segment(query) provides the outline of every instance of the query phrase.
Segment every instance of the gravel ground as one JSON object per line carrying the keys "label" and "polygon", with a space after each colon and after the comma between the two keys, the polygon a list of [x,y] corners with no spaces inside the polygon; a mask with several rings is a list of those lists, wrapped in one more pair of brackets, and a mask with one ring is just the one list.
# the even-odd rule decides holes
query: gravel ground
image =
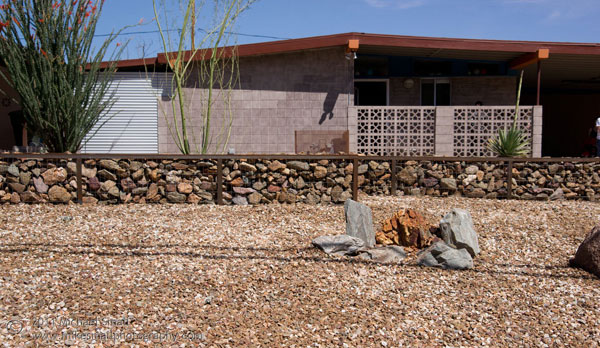
{"label": "gravel ground", "polygon": [[343,206],[280,205],[231,207],[174,205],[64,206],[38,205],[1,206],[0,229],[0,339],[5,346],[213,346],[217,347],[276,346],[296,347],[501,346],[576,346],[597,347],[600,340],[600,279],[568,265],[568,261],[600,215],[599,203],[566,201],[558,202],[506,201],[462,198],[362,197],[373,210],[377,226],[397,209],[410,207],[422,212],[433,223],[454,206],[471,211],[482,251],[471,271],[453,271],[416,267],[414,252],[401,265],[383,264],[327,256],[310,246],[311,240],[320,235],[345,233]]}

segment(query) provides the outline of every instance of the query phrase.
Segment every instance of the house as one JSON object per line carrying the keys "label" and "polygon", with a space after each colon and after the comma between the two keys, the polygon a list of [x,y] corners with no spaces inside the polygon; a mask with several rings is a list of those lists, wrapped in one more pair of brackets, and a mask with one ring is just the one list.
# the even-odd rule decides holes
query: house
{"label": "house", "polygon": [[[242,45],[238,46],[240,82],[231,95],[232,116],[227,150],[237,153],[353,152],[384,155],[486,156],[490,154],[485,145],[490,137],[511,124],[515,108],[520,70],[525,71],[517,125],[528,133],[533,156],[579,156],[588,133],[600,111],[600,44],[458,39],[355,33],[342,34]],[[170,113],[172,100],[169,75],[157,71],[165,71],[167,56],[160,53],[155,59],[119,61],[116,90],[120,98],[112,112],[116,115],[91,138],[84,148],[83,152],[112,152],[179,153],[169,129],[173,125]],[[222,104],[217,106],[212,128],[229,128]],[[186,91],[193,101],[200,102],[199,86],[189,85]],[[201,111],[190,104],[192,125],[199,125]]]}

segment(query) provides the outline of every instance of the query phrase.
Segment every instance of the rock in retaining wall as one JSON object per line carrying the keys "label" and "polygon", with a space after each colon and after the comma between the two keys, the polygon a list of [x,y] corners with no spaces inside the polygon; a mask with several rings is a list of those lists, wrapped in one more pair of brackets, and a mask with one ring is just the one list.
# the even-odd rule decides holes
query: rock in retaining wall
{"label": "rock in retaining wall", "polygon": [[[172,203],[215,204],[217,188],[217,160],[156,160],[103,159],[82,161],[82,190],[84,203]],[[340,159],[294,160],[231,159],[223,161],[223,200],[225,204],[305,203],[310,204],[341,203],[352,197],[353,161]],[[508,187],[507,164],[500,162],[403,161],[397,163],[397,192],[402,194],[442,196],[455,195],[490,198],[507,197]],[[75,202],[77,197],[76,164],[73,160],[18,159],[1,159],[0,164],[0,203],[39,203],[43,202],[62,203]],[[600,198],[600,163],[520,163],[514,163],[512,171],[512,194],[514,198],[543,200],[554,199],[578,199],[595,200]],[[392,170],[390,161],[358,160],[358,190],[369,195],[390,195],[392,190]]]}

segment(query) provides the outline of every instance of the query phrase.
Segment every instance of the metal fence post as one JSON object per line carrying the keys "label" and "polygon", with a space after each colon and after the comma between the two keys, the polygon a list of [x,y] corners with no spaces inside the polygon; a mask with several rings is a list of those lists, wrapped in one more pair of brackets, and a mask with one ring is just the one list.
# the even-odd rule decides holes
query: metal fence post
{"label": "metal fence post", "polygon": [[223,163],[222,159],[219,158],[217,161],[217,184],[216,182],[217,190],[216,194],[217,196],[217,204],[219,205],[223,205],[223,190],[222,186],[223,180]]}
{"label": "metal fence post", "polygon": [[354,156],[353,162],[353,166],[352,187],[352,194],[353,200],[358,201],[358,158]]}
{"label": "metal fence post", "polygon": [[83,197],[82,168],[82,159],[77,157],[76,162],[76,185],[77,185],[76,189],[77,199],[77,203],[81,204],[82,202]]}
{"label": "metal fence post", "polygon": [[507,198],[510,199],[512,198],[512,176],[513,162],[510,158],[508,161],[508,166],[507,189]]}
{"label": "metal fence post", "polygon": [[394,157],[394,159],[392,159],[391,168],[392,175],[391,180],[391,194],[392,196],[396,196],[397,192],[397,161]]}

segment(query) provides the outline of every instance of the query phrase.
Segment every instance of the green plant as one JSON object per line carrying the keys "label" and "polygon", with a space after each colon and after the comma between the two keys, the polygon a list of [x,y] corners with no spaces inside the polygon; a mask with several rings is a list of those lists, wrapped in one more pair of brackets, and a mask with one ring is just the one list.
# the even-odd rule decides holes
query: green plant
{"label": "green plant", "polygon": [[113,33],[94,51],[93,42],[96,25],[102,9],[104,1],[74,0],[65,1],[45,0],[4,0],[0,8],[0,57],[7,70],[7,74],[0,72],[2,76],[19,95],[20,101],[15,101],[21,105],[29,131],[41,137],[44,144],[51,152],[75,152],[79,150],[85,137],[99,122],[103,113],[109,110],[116,99],[110,89],[111,78],[116,69],[116,63],[124,47],[115,49],[109,59],[114,63],[101,64],[119,32]]}
{"label": "green plant", "polygon": [[[161,15],[158,0],[152,0],[156,21],[168,63],[169,72],[173,74],[172,82],[174,89],[174,96],[170,104],[171,108],[170,115],[164,112],[170,134],[181,153],[188,154],[193,152],[206,153],[213,147],[217,152],[223,151],[228,143],[233,119],[231,100],[232,91],[239,83],[239,74],[236,46],[223,48],[230,45],[233,38],[232,29],[241,13],[247,9],[254,0],[225,0],[201,1],[197,9],[196,0],[182,0],[183,17],[182,26],[178,31],[179,37],[171,38],[165,0],[160,2],[164,10]],[[204,9],[212,13],[210,29],[202,31],[203,33],[196,42],[196,12],[201,13]],[[219,128],[215,128],[212,122],[217,103],[223,113]],[[191,124],[191,109],[199,113],[200,124]]]}
{"label": "green plant", "polygon": [[529,153],[529,141],[523,131],[517,127],[517,121],[519,114],[520,99],[523,79],[523,71],[521,71],[517,95],[517,99],[511,127],[508,130],[500,129],[497,136],[489,139],[488,145],[488,149],[498,156],[503,157],[526,157]]}

